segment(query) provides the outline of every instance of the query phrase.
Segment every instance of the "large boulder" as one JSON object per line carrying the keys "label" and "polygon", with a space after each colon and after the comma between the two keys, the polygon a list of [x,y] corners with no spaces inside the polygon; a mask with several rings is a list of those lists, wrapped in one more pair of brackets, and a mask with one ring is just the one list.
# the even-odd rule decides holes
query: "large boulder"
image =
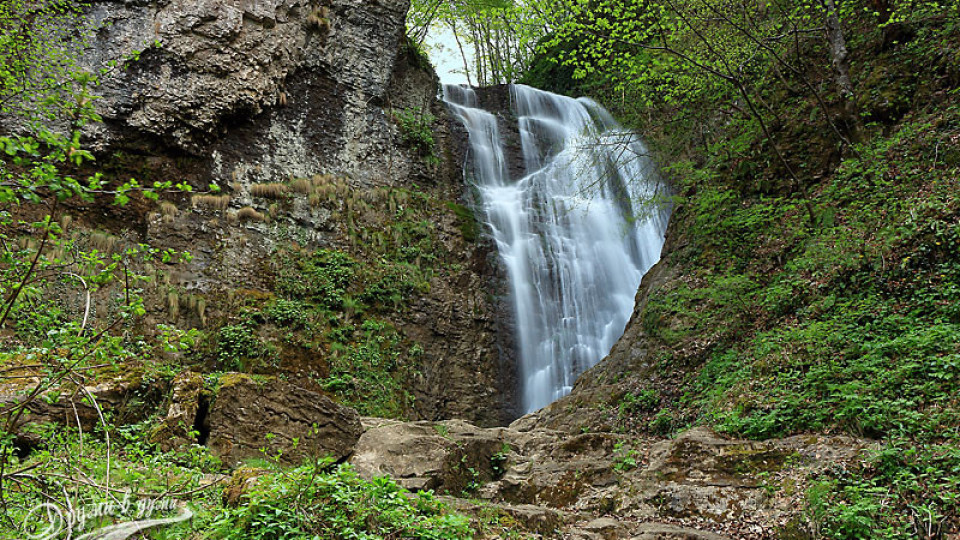
{"label": "large boulder", "polygon": [[350,462],[361,476],[370,479],[375,477],[389,475],[404,487],[413,490],[434,490],[458,495],[475,489],[499,476],[501,466],[509,447],[501,429],[480,429],[464,421],[426,422],[404,423],[386,420],[368,419],[366,430],[360,440]]}
{"label": "large boulder", "polygon": [[328,456],[339,461],[351,454],[362,432],[360,417],[355,410],[340,405],[325,396],[274,378],[255,379],[244,374],[229,374],[221,377],[221,385],[214,398],[210,407],[208,445],[212,452],[227,464],[235,464],[250,458],[277,457],[284,463],[298,463],[307,458]]}

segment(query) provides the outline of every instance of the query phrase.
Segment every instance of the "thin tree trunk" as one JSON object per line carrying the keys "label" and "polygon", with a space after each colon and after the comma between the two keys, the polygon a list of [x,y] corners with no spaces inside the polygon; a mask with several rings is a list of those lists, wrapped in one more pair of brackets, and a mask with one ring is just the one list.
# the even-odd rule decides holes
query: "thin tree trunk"
{"label": "thin tree trunk", "polygon": [[468,86],[474,86],[470,75],[469,63],[463,47],[462,43],[458,34],[455,20],[451,20],[451,29],[455,40],[458,46],[464,67],[464,73],[467,79]]}
{"label": "thin tree trunk", "polygon": [[821,0],[825,15],[826,33],[833,67],[836,73],[836,80],[842,96],[847,100],[852,100],[854,96],[854,91],[849,72],[850,68],[849,59],[849,54],[836,7],[835,0]]}

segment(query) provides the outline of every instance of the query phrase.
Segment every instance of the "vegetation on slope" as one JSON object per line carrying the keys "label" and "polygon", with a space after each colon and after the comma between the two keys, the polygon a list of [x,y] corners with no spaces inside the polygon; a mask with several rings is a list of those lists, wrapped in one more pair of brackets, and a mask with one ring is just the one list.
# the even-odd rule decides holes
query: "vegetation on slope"
{"label": "vegetation on slope", "polygon": [[[817,534],[833,538],[937,538],[960,529],[960,188],[960,71],[960,28],[957,3],[846,2],[798,4],[705,1],[682,6],[672,3],[572,2],[576,16],[564,22],[525,82],[550,88],[558,76],[562,87],[590,91],[648,137],[674,183],[678,203],[667,262],[682,275],[652,297],[640,321],[653,345],[659,372],[636,378],[620,409],[623,427],[651,432],[704,422],[733,435],[762,438],[809,432],[842,432],[880,440],[882,446],[854,469],[831,471],[811,487],[807,512]],[[830,10],[836,8],[849,53],[845,84],[829,34]],[[652,395],[655,406],[639,406],[640,397]]]}

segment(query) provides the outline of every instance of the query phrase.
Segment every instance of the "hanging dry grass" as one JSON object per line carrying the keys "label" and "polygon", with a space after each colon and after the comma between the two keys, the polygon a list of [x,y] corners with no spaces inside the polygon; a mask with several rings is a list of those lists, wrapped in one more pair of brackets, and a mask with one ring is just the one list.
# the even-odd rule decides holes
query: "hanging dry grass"
{"label": "hanging dry grass", "polygon": [[237,212],[237,219],[244,221],[265,221],[266,216],[258,211],[251,207],[244,207]]}
{"label": "hanging dry grass", "polygon": [[310,180],[303,178],[299,178],[301,179],[296,179],[290,182],[288,186],[289,190],[296,193],[305,194],[309,194],[312,190],[312,184]]}
{"label": "hanging dry grass", "polygon": [[179,210],[177,206],[171,202],[167,201],[160,202],[160,212],[162,216],[170,216],[175,217],[179,214]]}
{"label": "hanging dry grass", "polygon": [[163,223],[168,224],[173,223],[179,214],[179,210],[177,206],[173,203],[166,201],[160,202],[160,214],[162,218]]}
{"label": "hanging dry grass", "polygon": [[266,184],[256,184],[251,187],[251,194],[255,197],[260,197],[272,199],[278,199],[283,198],[287,191],[287,186],[279,183],[270,183]]}
{"label": "hanging dry grass", "polygon": [[179,294],[175,291],[169,291],[167,299],[167,303],[168,311],[172,320],[178,319],[180,310],[180,301]]}
{"label": "hanging dry grass", "polygon": [[183,299],[181,299],[181,304],[183,304],[190,313],[196,314],[201,321],[201,326],[206,326],[206,308],[207,304],[206,299],[201,296],[190,294]]}
{"label": "hanging dry grass", "polygon": [[95,231],[90,234],[89,241],[89,245],[91,249],[94,249],[102,253],[111,253],[115,251],[119,242],[118,238],[110,234],[98,231]]}
{"label": "hanging dry grass", "polygon": [[228,206],[231,198],[229,195],[202,195],[195,195],[190,199],[194,207],[204,208],[221,211],[225,210]]}
{"label": "hanging dry grass", "polygon": [[332,174],[322,174],[312,177],[312,183],[316,186],[341,183],[344,181],[340,178],[339,178]]}

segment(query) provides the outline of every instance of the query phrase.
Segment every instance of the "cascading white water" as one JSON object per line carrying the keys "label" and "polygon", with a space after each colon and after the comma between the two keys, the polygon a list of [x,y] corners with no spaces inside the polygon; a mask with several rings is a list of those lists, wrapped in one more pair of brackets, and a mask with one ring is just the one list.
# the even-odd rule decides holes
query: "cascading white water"
{"label": "cascading white water", "polygon": [[655,194],[662,189],[641,141],[633,134],[622,130],[604,109],[589,99],[573,99],[519,85],[510,86],[512,106],[517,117],[526,175],[511,179],[496,116],[478,108],[477,94],[469,87],[445,85],[443,97],[469,133],[472,182],[480,192],[482,209],[506,268],[514,307],[523,410],[534,411],[569,393],[577,376],[603,358],[622,334],[634,307],[634,298],[643,274],[659,259],[670,208]]}

